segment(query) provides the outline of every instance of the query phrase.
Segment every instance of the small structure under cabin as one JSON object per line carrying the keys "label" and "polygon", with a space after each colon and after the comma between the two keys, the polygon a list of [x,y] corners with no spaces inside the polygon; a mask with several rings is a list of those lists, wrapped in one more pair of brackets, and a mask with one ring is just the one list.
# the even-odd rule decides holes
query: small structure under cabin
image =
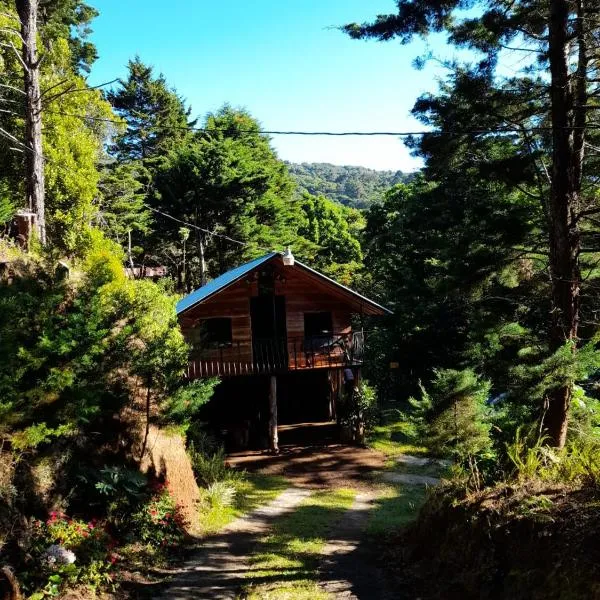
{"label": "small structure under cabin", "polygon": [[362,322],[364,317],[389,313],[387,309],[296,260],[289,251],[285,253],[269,253],[223,274],[179,301],[177,311],[183,333],[192,348],[187,375],[189,380],[218,376],[222,380],[207,408],[207,419],[224,437],[230,448],[263,448],[278,449],[278,423],[335,422],[337,406],[359,381],[365,346]]}

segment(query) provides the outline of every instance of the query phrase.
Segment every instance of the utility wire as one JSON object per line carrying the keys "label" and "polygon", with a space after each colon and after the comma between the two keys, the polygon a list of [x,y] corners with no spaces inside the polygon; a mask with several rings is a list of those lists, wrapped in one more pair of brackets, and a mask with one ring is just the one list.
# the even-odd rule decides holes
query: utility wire
{"label": "utility wire", "polygon": [[[251,246],[266,252],[273,252],[274,250],[269,248],[238,240],[226,235],[215,232],[180,219],[157,209],[143,202],[143,206],[151,211],[171,220],[186,226],[203,232],[211,236],[214,236],[244,247]],[[7,132],[0,128],[0,136],[4,137],[10,141],[17,144],[26,150],[34,154],[40,154]],[[42,160],[46,162],[51,162],[64,170],[73,174],[77,174],[75,170],[68,167],[46,156],[42,156]]]}
{"label": "utility wire", "polygon": [[203,232],[209,235],[218,237],[242,246],[249,246],[251,245],[261,250],[268,252],[273,252],[273,250],[246,242],[240,241],[223,234],[220,234],[198,226],[180,219],[157,209],[143,202],[143,206],[152,211],[162,216],[189,227]]}
{"label": "utility wire", "polygon": [[[533,133],[552,132],[558,129],[552,126],[524,127],[504,127],[489,129],[424,130],[404,131],[328,131],[272,130],[240,129],[208,127],[159,125],[152,125],[153,129],[180,131],[188,131],[210,133],[227,133],[236,134],[306,136],[316,136],[349,137],[353,136],[366,137],[384,136],[395,137],[421,136],[426,134],[441,135],[477,135],[515,133]],[[110,123],[122,126],[127,123],[126,119],[114,119],[102,117],[97,117],[59,111],[46,110],[45,112],[91,121]],[[572,131],[585,129],[590,130],[600,130],[600,125],[589,124],[584,126],[567,126],[561,129]]]}

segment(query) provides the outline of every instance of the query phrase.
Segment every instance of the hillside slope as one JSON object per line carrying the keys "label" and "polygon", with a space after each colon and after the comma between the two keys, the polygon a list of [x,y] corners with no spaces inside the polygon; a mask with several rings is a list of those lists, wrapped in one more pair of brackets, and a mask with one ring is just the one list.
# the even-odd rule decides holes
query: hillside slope
{"label": "hillside slope", "polygon": [[383,193],[392,186],[408,179],[411,176],[400,171],[379,171],[357,166],[341,166],[325,163],[286,163],[290,172],[298,184],[297,194],[308,192],[315,195],[321,195],[345,205],[357,208],[366,208],[372,203],[381,200]]}

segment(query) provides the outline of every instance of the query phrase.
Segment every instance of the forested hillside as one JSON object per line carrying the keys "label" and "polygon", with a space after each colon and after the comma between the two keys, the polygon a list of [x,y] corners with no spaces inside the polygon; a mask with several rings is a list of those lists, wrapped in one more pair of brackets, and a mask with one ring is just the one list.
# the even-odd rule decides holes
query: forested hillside
{"label": "forested hillside", "polygon": [[341,166],[324,163],[286,163],[291,174],[297,183],[299,195],[305,192],[315,195],[321,195],[347,206],[361,209],[366,208],[374,202],[381,202],[384,192],[395,184],[409,180],[410,176],[399,171],[379,171],[358,166]]}

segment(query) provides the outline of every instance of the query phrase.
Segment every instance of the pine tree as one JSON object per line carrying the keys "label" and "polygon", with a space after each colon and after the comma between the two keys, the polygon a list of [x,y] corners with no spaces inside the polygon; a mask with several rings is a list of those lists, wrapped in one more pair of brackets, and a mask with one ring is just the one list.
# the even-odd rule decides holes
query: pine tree
{"label": "pine tree", "polygon": [[[549,321],[547,331],[550,352],[557,352],[565,343],[575,350],[578,345],[582,295],[581,256],[587,249],[581,243],[586,237],[586,225],[598,210],[595,196],[587,192],[585,185],[595,150],[585,143],[595,133],[589,128],[594,100],[598,92],[597,66],[600,55],[598,40],[600,16],[594,6],[584,0],[573,2],[566,0],[504,1],[480,0],[471,7],[479,12],[476,16],[460,13],[465,4],[457,0],[446,2],[397,0],[397,14],[380,15],[373,23],[348,24],[343,28],[351,37],[408,42],[414,37],[444,31],[452,43],[478,53],[479,62],[471,65],[448,64],[455,72],[450,87],[439,96],[424,96],[414,108],[425,120],[449,130],[481,132],[451,136],[433,133],[414,143],[428,160],[428,167],[434,165],[433,157],[444,153],[450,161],[456,150],[469,145],[473,155],[468,167],[487,174],[487,180],[504,179],[516,190],[526,181],[525,192],[538,200],[545,214],[544,230],[546,237],[551,279]],[[566,379],[563,386],[549,392],[544,426],[554,445],[564,446],[573,381]],[[522,74],[507,79],[499,76],[497,68],[503,52],[512,50],[533,56]],[[476,152],[492,142],[509,150],[509,155],[483,156]],[[461,102],[446,103],[445,99],[461,91]],[[462,117],[455,121],[449,117],[454,113]]]}

